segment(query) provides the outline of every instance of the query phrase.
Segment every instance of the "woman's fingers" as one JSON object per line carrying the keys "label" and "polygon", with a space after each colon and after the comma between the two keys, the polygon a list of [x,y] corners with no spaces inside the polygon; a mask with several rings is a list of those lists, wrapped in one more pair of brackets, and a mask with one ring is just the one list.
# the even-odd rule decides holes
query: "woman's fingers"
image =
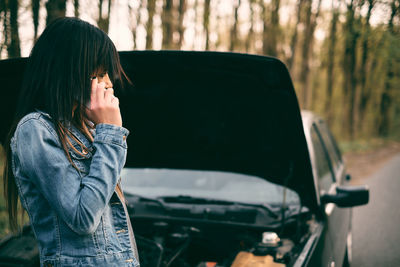
{"label": "woman's fingers", "polygon": [[93,78],[95,79],[92,79],[91,90],[91,108],[96,106],[100,104],[104,99],[104,95],[105,83],[103,82],[98,83],[98,82],[97,78]]}
{"label": "woman's fingers", "polygon": [[118,98],[114,96],[111,100],[111,103],[118,105],[119,105],[119,99]]}
{"label": "woman's fingers", "polygon": [[[119,107],[119,100],[114,95],[114,90],[111,88],[106,89],[106,84],[106,83],[96,78],[93,78],[91,85],[91,101],[90,105],[86,111],[86,115],[92,122],[96,124],[103,123],[111,124],[119,126],[122,126],[122,120]],[[109,86],[111,84],[107,84]]]}
{"label": "woman's fingers", "polygon": [[119,107],[119,100],[114,95],[114,90],[111,88],[107,89],[105,88],[106,84],[103,82],[98,83],[97,79],[93,79],[92,83],[91,102],[90,107],[86,112],[89,119],[96,124],[100,123],[104,123],[113,124],[118,126],[122,126],[122,120]]}
{"label": "woman's fingers", "polygon": [[104,95],[104,100],[107,102],[111,102],[112,99],[115,98],[114,94],[114,90],[111,88],[109,88],[105,90]]}
{"label": "woman's fingers", "polygon": [[105,87],[105,83],[103,82],[99,82],[101,83],[98,83],[95,94],[96,94],[96,98],[97,104],[101,105],[102,103],[103,105],[105,95],[104,93]]}

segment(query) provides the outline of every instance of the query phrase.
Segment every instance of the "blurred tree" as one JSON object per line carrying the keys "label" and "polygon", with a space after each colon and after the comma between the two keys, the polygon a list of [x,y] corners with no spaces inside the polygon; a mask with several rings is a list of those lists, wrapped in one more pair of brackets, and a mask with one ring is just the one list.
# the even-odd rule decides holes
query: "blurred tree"
{"label": "blurred tree", "polygon": [[234,0],[234,14],[233,18],[234,20],[231,28],[230,35],[230,45],[229,49],[230,51],[234,51],[237,46],[239,45],[238,30],[238,10],[240,6],[241,2],[240,0],[236,0],[235,2]]}
{"label": "blurred tree", "polygon": [[186,12],[186,0],[179,0],[178,17],[178,27],[179,39],[177,44],[177,48],[180,49],[181,49],[183,43],[184,37],[184,31],[185,29],[183,24],[185,12]]}
{"label": "blurred tree", "polygon": [[3,50],[7,50],[8,45],[9,33],[9,15],[7,3],[7,0],[3,1],[0,1],[0,18],[3,23],[2,28],[3,26],[3,33],[2,37],[3,39],[0,48],[0,59],[3,52]]}
{"label": "blurred tree", "polygon": [[367,85],[367,74],[371,72],[368,68],[369,54],[369,41],[371,32],[370,19],[372,14],[372,10],[377,0],[367,0],[368,5],[368,9],[367,14],[365,19],[364,28],[362,36],[361,57],[361,64],[359,74],[359,85],[360,89],[359,104],[359,109],[357,121],[358,124],[356,128],[361,129],[364,119],[367,105],[368,105],[369,99],[371,95],[371,89],[369,85]]}
{"label": "blurred tree", "polygon": [[[375,28],[371,28],[371,34],[369,48],[370,67],[367,77],[366,87],[371,88],[371,94],[365,112],[364,117],[359,130],[363,130],[364,136],[378,136],[378,130],[377,126],[382,116],[380,112],[381,95],[383,91],[384,83],[386,76],[386,66],[389,54],[388,52],[387,29],[383,24]],[[370,127],[371,123],[374,127]]]}
{"label": "blurred tree", "polygon": [[354,113],[355,111],[355,101],[357,80],[356,79],[356,69],[357,57],[356,49],[357,41],[359,37],[359,32],[356,25],[356,20],[355,15],[356,9],[355,0],[350,0],[349,4],[347,4],[346,19],[343,31],[344,37],[344,56],[343,63],[342,67],[344,76],[343,89],[346,100],[343,102],[347,104],[347,114],[345,115],[347,123],[345,127],[348,131],[348,136],[351,140],[354,138],[355,124],[354,125],[355,117]]}
{"label": "blurred tree", "polygon": [[46,4],[47,17],[46,18],[46,25],[47,25],[55,19],[61,17],[65,17],[66,11],[66,0],[48,0]]}
{"label": "blurred tree", "polygon": [[20,49],[20,44],[18,18],[18,11],[19,5],[18,0],[8,0],[9,18],[10,40],[9,38],[10,43],[8,45],[8,57],[12,58],[19,57],[21,56]]}
{"label": "blurred tree", "polygon": [[133,44],[132,49],[136,49],[137,47],[137,36],[136,38],[137,33],[137,29],[141,23],[141,13],[143,6],[143,1],[139,1],[139,5],[137,9],[135,11],[133,7],[133,3],[131,2],[128,3],[129,17],[129,21],[130,29],[132,34],[132,38]]}
{"label": "blurred tree", "polygon": [[[73,0],[74,6],[74,15],[75,17],[79,17],[80,13],[79,12],[79,7],[80,5],[79,0]],[[34,0],[32,1],[36,1],[38,0]]]}
{"label": "blurred tree", "polygon": [[270,8],[271,13],[268,16],[268,8],[266,7],[266,3],[262,0],[263,20],[263,53],[266,55],[277,56],[277,41],[279,37],[279,18],[280,0],[272,0]]}
{"label": "blurred tree", "polygon": [[290,48],[291,54],[287,62],[288,67],[289,71],[293,74],[293,63],[295,59],[296,53],[297,44],[298,34],[298,28],[300,24],[301,20],[301,15],[303,7],[305,0],[298,0],[296,15],[296,22],[294,26],[294,32],[292,36],[290,44]]}
{"label": "blurred tree", "polygon": [[[145,49],[153,49],[153,40],[160,40],[163,49],[177,49],[186,48],[186,41],[195,49],[223,49],[241,52],[259,53],[284,58],[291,73],[302,107],[318,111],[334,128],[341,139],[358,138],[366,136],[390,136],[394,124],[400,135],[400,110],[400,90],[397,90],[400,79],[399,0],[332,0],[332,10],[321,9],[321,0],[293,0],[288,2],[279,0],[243,0],[227,1],[233,5],[227,8],[227,2],[206,0],[148,0],[139,2],[128,1],[129,15],[129,26],[133,37],[133,48],[137,48],[138,44],[145,44]],[[22,2],[21,0],[0,0],[0,25],[1,31],[0,56],[16,57],[21,55],[20,46],[29,44],[37,38],[41,12],[40,5],[44,3],[47,11],[46,24],[58,17],[65,16],[66,0],[34,0]],[[95,19],[100,27],[108,33],[110,22],[112,0],[98,0],[98,15]],[[18,24],[18,7],[20,15],[27,7],[32,9],[33,30],[30,37],[22,32]],[[75,16],[80,16],[80,6],[83,2],[76,0],[70,0]],[[324,33],[325,39],[318,43],[313,36],[317,29]],[[188,34],[194,33],[194,40],[184,40],[184,34],[186,30]],[[388,20],[379,16],[379,12],[388,11]],[[23,36],[24,43],[21,43],[17,28]],[[142,27],[146,30],[146,37],[141,33]],[[283,14],[292,17],[287,21]],[[285,24],[279,22],[282,15]],[[85,16],[89,13],[81,10]],[[248,18],[242,17],[247,12]],[[24,3],[22,8],[18,4]]]}
{"label": "blurred tree", "polygon": [[245,42],[245,51],[247,52],[251,52],[252,48],[253,46],[254,48],[254,40],[255,42],[254,33],[255,17],[255,13],[254,9],[256,4],[256,0],[249,0],[249,10],[250,14],[249,18],[250,24],[249,28]]}
{"label": "blurred tree", "polygon": [[[199,0],[194,0],[192,8],[193,8],[194,12],[194,19],[193,17],[194,25],[193,29],[195,34],[194,40],[197,37],[195,36],[199,36],[199,30],[198,23],[200,15],[199,9]],[[192,49],[195,49],[196,46],[195,41],[192,41]],[[205,10],[203,13],[203,26],[205,21],[204,18]],[[207,39],[207,36],[206,37]],[[207,47],[207,44],[206,45]]]}
{"label": "blurred tree", "polygon": [[311,54],[314,42],[314,34],[317,23],[317,20],[319,16],[321,4],[321,0],[317,0],[317,8],[315,12],[312,11],[312,0],[306,0],[305,3],[306,10],[305,19],[305,26],[303,42],[302,50],[301,67],[300,72],[299,81],[301,85],[302,95],[302,107],[308,110],[311,106],[311,90],[309,82],[310,64],[310,54]]}
{"label": "blurred tree", "polygon": [[163,30],[162,43],[162,48],[165,49],[171,49],[173,46],[173,37],[174,27],[173,6],[173,0],[163,0],[164,4],[162,12],[162,26]]}
{"label": "blurred tree", "polygon": [[155,8],[156,0],[147,0],[147,5],[148,19],[146,25],[146,49],[153,49],[153,19],[155,12]]}
{"label": "blurred tree", "polygon": [[[210,31],[209,27],[210,13],[210,1],[212,0],[204,0],[204,4],[203,21],[203,25],[205,33],[205,50],[209,50],[209,39]],[[197,3],[199,2],[196,0],[196,4]],[[198,7],[195,8],[198,9]]]}
{"label": "blurred tree", "polygon": [[32,17],[34,29],[34,41],[36,41],[38,32],[39,18],[40,0],[32,0]]}
{"label": "blurred tree", "polygon": [[335,50],[337,38],[336,33],[337,35],[337,25],[339,16],[339,12],[341,0],[338,0],[336,7],[334,1],[332,1],[332,16],[329,33],[328,42],[328,48],[327,71],[327,77],[326,82],[327,88],[327,92],[325,100],[325,107],[326,117],[328,124],[332,123],[333,116],[332,105],[331,106],[334,84],[335,80],[334,76],[335,56]]}
{"label": "blurred tree", "polygon": [[99,0],[99,10],[97,22],[98,27],[104,31],[104,32],[108,33],[109,29],[109,27],[111,8],[112,0],[108,0],[107,3],[107,8],[104,17],[103,16],[104,11],[103,13],[104,0]]}
{"label": "blurred tree", "polygon": [[[380,136],[386,137],[389,135],[391,124],[392,119],[391,114],[393,103],[393,89],[395,88],[399,89],[399,85],[395,81],[395,68],[395,64],[400,64],[400,59],[399,52],[394,49],[399,49],[400,33],[395,31],[394,20],[398,15],[400,11],[400,0],[392,0],[390,6],[391,4],[391,13],[390,18],[388,24],[388,33],[387,33],[390,45],[389,46],[389,56],[387,62],[387,69],[385,81],[384,86],[384,90],[381,96],[380,111],[382,117],[379,121],[378,128],[378,132]],[[397,72],[397,76],[399,75]]]}

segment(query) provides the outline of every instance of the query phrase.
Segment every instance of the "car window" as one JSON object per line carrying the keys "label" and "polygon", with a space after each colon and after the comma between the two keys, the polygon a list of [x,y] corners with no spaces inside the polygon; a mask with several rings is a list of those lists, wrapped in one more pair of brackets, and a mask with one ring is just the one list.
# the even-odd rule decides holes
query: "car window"
{"label": "car window", "polygon": [[313,145],[314,155],[315,160],[318,179],[318,184],[320,190],[328,191],[331,185],[335,181],[330,168],[330,163],[326,151],[322,142],[317,128],[314,123],[311,131],[312,147]]}
{"label": "car window", "polygon": [[334,139],[331,134],[327,126],[324,122],[320,121],[318,129],[321,135],[323,141],[325,145],[329,157],[332,164],[333,171],[336,173],[336,172],[340,166],[342,160],[341,159],[340,151],[339,150]]}
{"label": "car window", "polygon": [[124,190],[129,193],[149,198],[154,198],[168,196],[176,196],[185,195],[193,197],[207,198],[258,204],[264,203],[273,204],[281,204],[286,190],[286,203],[300,204],[300,200],[297,193],[289,189],[279,185],[271,183],[263,179],[258,177],[235,173],[215,171],[184,170],[170,169],[158,169],[124,168],[122,172],[122,183]]}

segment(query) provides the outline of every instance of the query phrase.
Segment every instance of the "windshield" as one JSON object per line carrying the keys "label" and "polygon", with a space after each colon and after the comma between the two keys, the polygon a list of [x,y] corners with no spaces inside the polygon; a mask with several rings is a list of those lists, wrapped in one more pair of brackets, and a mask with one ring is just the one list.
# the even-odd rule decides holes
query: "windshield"
{"label": "windshield", "polygon": [[[122,186],[125,192],[149,198],[155,198],[169,196],[188,196],[200,198],[206,198],[248,203],[257,204],[267,203],[268,204],[282,204],[284,196],[285,187],[274,184],[260,178],[252,176],[235,173],[212,171],[162,169],[145,169],[125,168],[122,172]],[[296,192],[286,188],[286,203],[299,205],[300,201]]]}

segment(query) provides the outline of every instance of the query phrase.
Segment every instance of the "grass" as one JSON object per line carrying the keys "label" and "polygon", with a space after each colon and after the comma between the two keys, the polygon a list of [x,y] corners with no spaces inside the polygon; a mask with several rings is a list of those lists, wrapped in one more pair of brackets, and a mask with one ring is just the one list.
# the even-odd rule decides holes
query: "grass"
{"label": "grass", "polygon": [[362,139],[351,141],[345,141],[339,142],[339,146],[342,153],[345,154],[351,152],[365,152],[374,150],[387,145],[391,143],[393,141],[386,139],[378,138],[375,138],[371,139]]}

